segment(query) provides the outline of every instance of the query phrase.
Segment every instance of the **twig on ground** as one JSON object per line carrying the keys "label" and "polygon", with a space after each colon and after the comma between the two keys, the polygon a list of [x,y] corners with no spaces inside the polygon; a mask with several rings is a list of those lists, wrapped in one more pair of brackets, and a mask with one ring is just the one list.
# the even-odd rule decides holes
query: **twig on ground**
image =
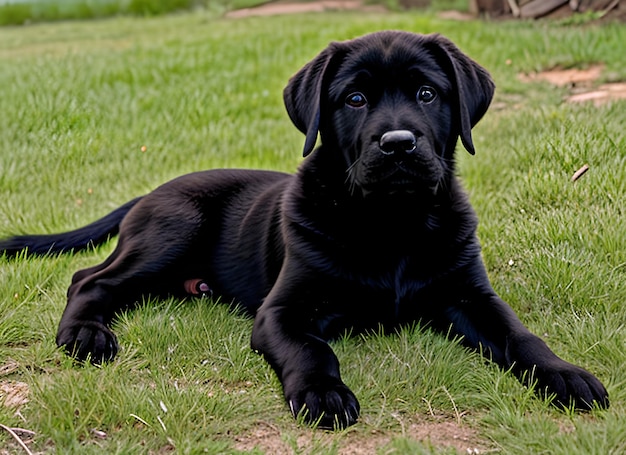
{"label": "twig on ground", "polygon": [[11,428],[0,423],[0,428],[3,429],[11,435],[24,450],[28,455],[32,455],[32,453],[22,439],[17,435],[16,431],[30,435],[34,435],[35,433],[29,430],[22,429],[16,428]]}
{"label": "twig on ground", "polygon": [[589,166],[587,163],[580,168],[572,175],[571,180],[573,182],[577,180],[585,173],[589,170]]}

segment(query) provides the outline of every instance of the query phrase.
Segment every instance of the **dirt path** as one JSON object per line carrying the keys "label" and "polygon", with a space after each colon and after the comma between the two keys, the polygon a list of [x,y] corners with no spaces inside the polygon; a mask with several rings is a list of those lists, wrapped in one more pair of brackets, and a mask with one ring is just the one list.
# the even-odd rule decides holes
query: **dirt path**
{"label": "dirt path", "polygon": [[375,12],[383,12],[388,11],[381,5],[365,5],[361,0],[321,0],[309,2],[301,2],[279,1],[266,3],[257,7],[235,10],[227,13],[225,17],[234,18],[240,18],[254,16],[263,16],[280,15],[313,12],[336,11],[357,10]]}

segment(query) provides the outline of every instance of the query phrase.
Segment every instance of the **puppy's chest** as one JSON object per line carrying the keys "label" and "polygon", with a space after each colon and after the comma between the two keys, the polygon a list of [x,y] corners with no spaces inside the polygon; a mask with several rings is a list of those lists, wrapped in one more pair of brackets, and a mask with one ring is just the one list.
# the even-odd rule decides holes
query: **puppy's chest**
{"label": "puppy's chest", "polygon": [[363,261],[359,270],[352,268],[348,275],[348,279],[344,282],[349,293],[360,296],[361,301],[372,301],[380,304],[382,299],[387,303],[393,302],[394,306],[400,305],[407,301],[411,301],[423,290],[429,287],[436,278],[441,273],[435,264],[409,256],[403,256],[394,261],[384,260],[372,261]]}
{"label": "puppy's chest", "polygon": [[367,287],[394,292],[399,295],[405,295],[418,290],[432,281],[434,277],[441,275],[445,270],[449,270],[457,260],[458,251],[453,245],[453,241],[443,242],[434,236],[424,236],[420,238],[406,238],[398,242],[396,238],[389,241],[372,236],[357,243],[347,244],[345,248],[335,250],[334,259],[353,281],[359,282]]}
{"label": "puppy's chest", "polygon": [[436,265],[410,257],[402,257],[392,267],[388,267],[383,273],[361,278],[359,285],[361,293],[370,297],[365,299],[368,305],[383,309],[392,318],[396,319],[409,308],[415,309],[419,305],[421,300],[420,295],[424,294],[442,272],[437,270]]}
{"label": "puppy's chest", "polygon": [[433,280],[429,272],[422,267],[417,267],[413,264],[414,260],[408,257],[402,257],[393,268],[390,268],[388,272],[381,275],[378,285],[381,289],[392,292],[398,301],[414,293],[427,286]]}
{"label": "puppy's chest", "polygon": [[358,331],[374,329],[380,326],[392,327],[412,319],[423,312],[421,305],[428,305],[421,297],[423,291],[427,290],[432,283],[430,278],[425,278],[414,269],[409,258],[404,258],[397,263],[395,268],[380,274],[353,276],[346,280],[331,280],[332,285],[321,286],[323,297],[312,307],[316,310],[312,316],[321,332],[331,338],[347,328]]}

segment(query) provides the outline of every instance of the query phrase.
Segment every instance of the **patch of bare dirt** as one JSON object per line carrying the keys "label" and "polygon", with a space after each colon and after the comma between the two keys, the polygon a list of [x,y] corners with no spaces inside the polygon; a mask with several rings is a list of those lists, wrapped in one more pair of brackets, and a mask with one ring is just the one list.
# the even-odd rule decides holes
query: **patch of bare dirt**
{"label": "patch of bare dirt", "polygon": [[[16,415],[21,416],[20,410],[29,400],[29,386],[25,382],[6,380],[0,381],[0,406],[8,408],[14,411]],[[0,446],[0,455],[8,455],[20,453],[31,453],[28,448],[28,444],[30,444],[35,433],[29,430],[20,428],[11,428],[0,422],[0,433],[6,433],[8,436],[4,447]],[[0,366],[0,375],[9,374],[14,371],[13,364]]]}
{"label": "patch of bare dirt", "polygon": [[15,381],[0,381],[0,403],[5,407],[18,409],[28,402],[29,389],[26,383]]}
{"label": "patch of bare dirt", "polygon": [[[303,429],[298,436],[288,438],[283,436],[279,428],[269,423],[261,422],[246,434],[237,437],[235,441],[235,449],[243,451],[250,451],[254,449],[258,449],[264,452],[278,455],[289,454],[296,452],[309,452],[322,447],[326,448],[335,447],[340,455],[368,455],[374,453],[390,443],[393,437],[399,435],[384,431],[373,430],[368,433],[358,432],[334,433]],[[408,439],[426,443],[439,448],[453,448],[460,454],[479,454],[489,452],[491,448],[489,443],[480,439],[476,431],[450,417],[431,418],[405,425],[401,434]]]}
{"label": "patch of bare dirt", "polygon": [[381,5],[366,5],[363,1],[357,0],[317,0],[319,1],[305,2],[281,1],[266,3],[256,7],[236,10],[227,13],[225,17],[234,18],[240,18],[254,16],[266,16],[329,11],[343,11],[354,10],[374,12],[383,12],[387,10]]}
{"label": "patch of bare dirt", "polygon": [[458,452],[466,454],[478,454],[487,452],[489,445],[479,439],[476,431],[468,426],[460,424],[455,420],[447,419],[437,419],[437,420],[411,424],[407,431],[409,438],[419,441],[429,441],[434,447],[448,447],[455,448]]}
{"label": "patch of bare dirt", "polygon": [[[28,402],[29,388],[27,384],[23,382],[4,379],[0,381],[0,405],[5,407],[14,409],[18,412],[21,407]],[[18,364],[12,361],[0,365],[0,378],[8,376],[18,370]]]}
{"label": "patch of bare dirt", "polygon": [[519,76],[520,80],[524,82],[542,81],[546,81],[554,85],[570,87],[570,94],[565,100],[573,103],[584,102],[592,102],[597,106],[605,104],[612,100],[621,99],[626,99],[626,83],[620,82],[603,84],[598,86],[596,83],[601,76],[604,69],[604,64],[596,64],[584,69],[554,69],[537,73],[523,74]]}
{"label": "patch of bare dirt", "polygon": [[550,70],[537,73],[533,73],[519,76],[522,81],[535,81],[539,80],[546,81],[558,86],[592,86],[595,81],[600,77],[605,66],[601,64],[597,64],[584,69],[561,69],[557,68]]}
{"label": "patch of bare dirt", "polygon": [[574,103],[579,102],[592,102],[597,106],[605,104],[612,100],[619,99],[626,99],[626,83],[611,83],[607,84],[603,84],[599,86],[593,91],[580,93],[569,96],[567,100]]}
{"label": "patch of bare dirt", "polygon": [[450,10],[446,11],[442,11],[437,14],[438,17],[442,19],[448,20],[463,21],[467,21],[476,20],[476,15],[470,13],[454,10]]}

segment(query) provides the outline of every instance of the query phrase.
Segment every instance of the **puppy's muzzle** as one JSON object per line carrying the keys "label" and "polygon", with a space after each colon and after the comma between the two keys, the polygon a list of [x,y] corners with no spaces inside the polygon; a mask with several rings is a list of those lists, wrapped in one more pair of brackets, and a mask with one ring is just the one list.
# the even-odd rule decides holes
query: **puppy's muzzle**
{"label": "puppy's muzzle", "polygon": [[383,134],[379,141],[379,146],[380,150],[384,155],[405,154],[412,154],[416,149],[416,140],[415,136],[411,131],[405,130],[392,130]]}

